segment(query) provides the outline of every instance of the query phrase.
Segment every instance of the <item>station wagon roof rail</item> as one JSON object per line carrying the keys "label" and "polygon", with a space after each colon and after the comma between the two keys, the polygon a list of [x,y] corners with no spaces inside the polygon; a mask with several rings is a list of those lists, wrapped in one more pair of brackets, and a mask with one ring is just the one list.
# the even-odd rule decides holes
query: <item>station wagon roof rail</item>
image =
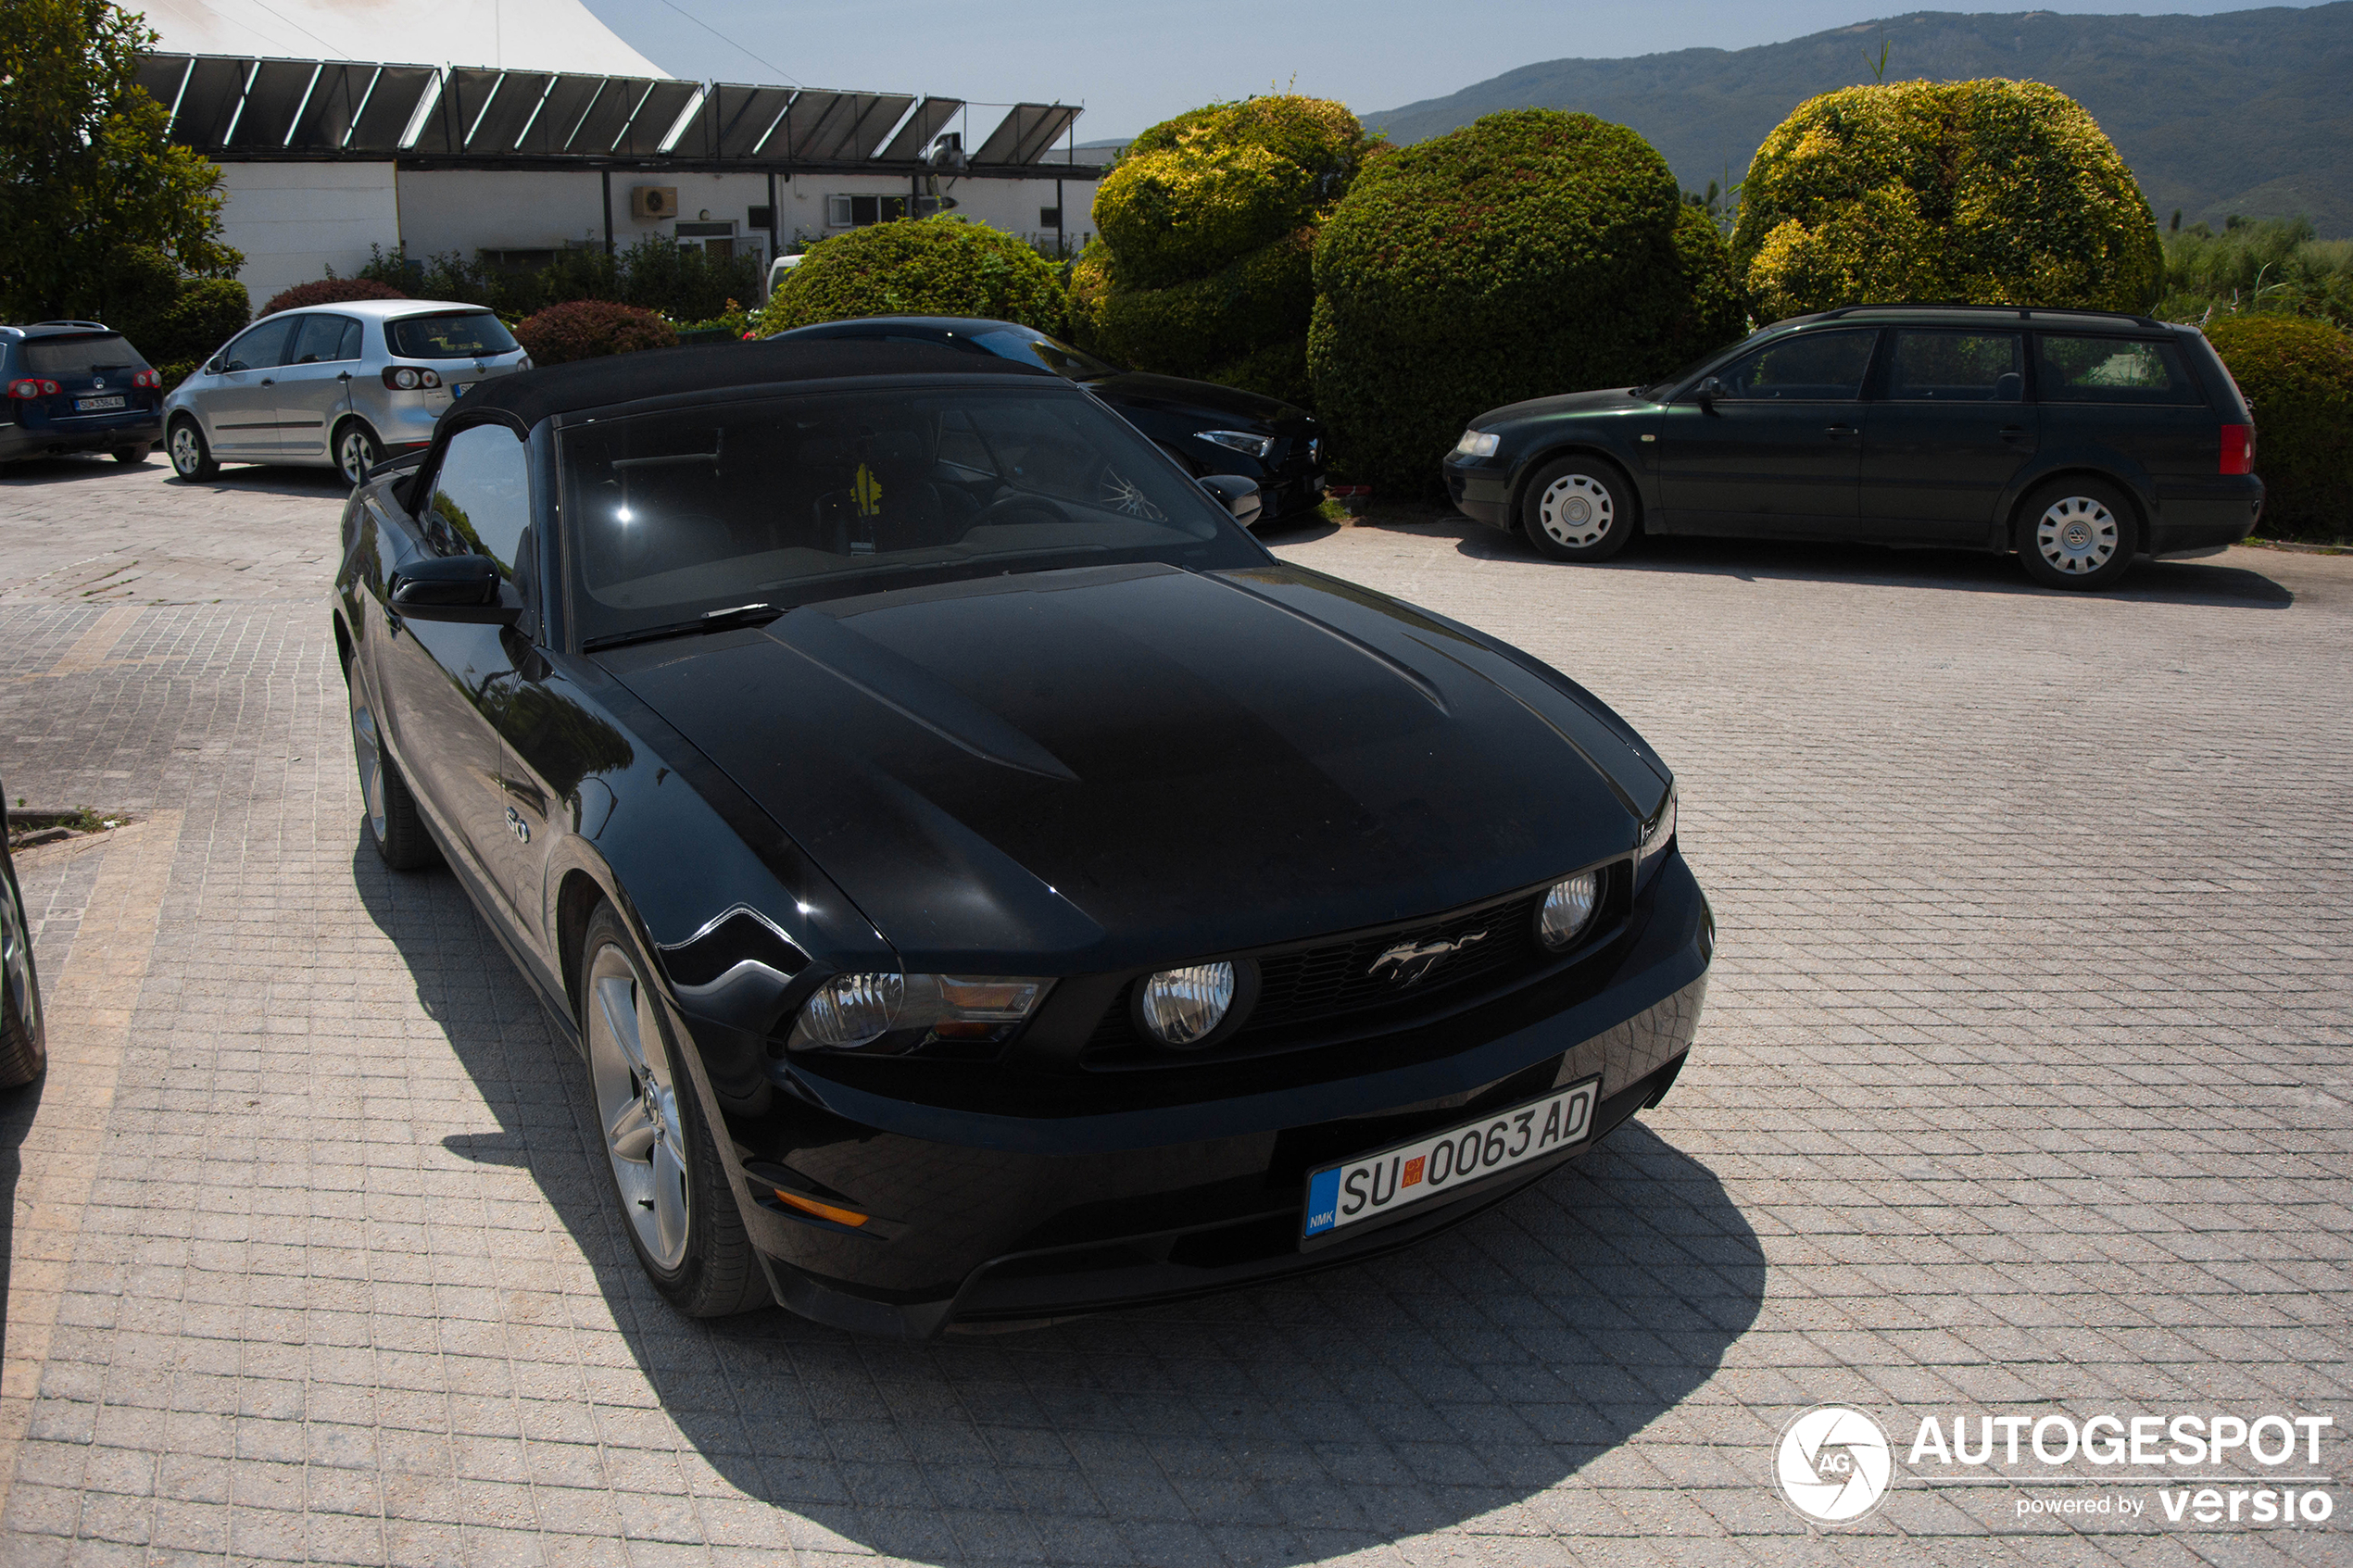
{"label": "station wagon roof rail", "polygon": [[2048,317],[2097,317],[2127,321],[2143,328],[2160,329],[2166,324],[2143,315],[2080,307],[2035,307],[1957,302],[1890,302],[1837,307],[1816,314],[1814,320],[1827,320],[1872,311],[1947,310],[1975,311],[2011,315],[2022,320]]}

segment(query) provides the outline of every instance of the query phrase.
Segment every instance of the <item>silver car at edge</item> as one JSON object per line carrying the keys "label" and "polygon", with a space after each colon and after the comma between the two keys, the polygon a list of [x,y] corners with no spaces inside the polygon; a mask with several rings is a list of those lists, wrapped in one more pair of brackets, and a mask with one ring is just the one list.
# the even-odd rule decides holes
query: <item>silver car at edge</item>
{"label": "silver car at edge", "polygon": [[473,383],[530,367],[531,360],[494,313],[481,307],[445,301],[400,299],[344,302],[277,312],[247,327],[171,392],[164,403],[165,445],[173,468],[182,480],[209,480],[225,461],[334,468],[356,484],[374,464],[429,443],[435,418]]}

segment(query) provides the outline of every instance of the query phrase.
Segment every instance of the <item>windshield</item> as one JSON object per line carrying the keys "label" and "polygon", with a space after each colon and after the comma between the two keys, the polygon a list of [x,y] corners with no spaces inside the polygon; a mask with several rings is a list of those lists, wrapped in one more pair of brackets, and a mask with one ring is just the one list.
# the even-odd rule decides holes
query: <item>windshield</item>
{"label": "windshield", "polygon": [[578,635],[584,644],[749,604],[789,605],[954,578],[1151,559],[1202,570],[1263,564],[1264,556],[1222,509],[1127,425],[1086,397],[1048,383],[1003,388],[937,387],[762,399],[642,414],[574,426],[560,437],[562,503]]}
{"label": "windshield", "polygon": [[491,357],[514,352],[520,345],[494,314],[485,311],[409,317],[386,321],[385,327],[394,355],[401,358],[440,359]]}
{"label": "windshield", "polygon": [[1747,344],[1764,335],[1762,330],[1737,344],[1715,349],[1685,365],[1671,375],[1629,390],[1632,395],[1658,402],[1662,395],[1694,376],[1703,370],[1726,358]]}
{"label": "windshield", "polygon": [[1068,379],[1084,382],[1119,374],[1118,368],[1043,334],[1026,328],[1003,328],[973,335],[972,340],[996,356],[1026,364],[1039,364]]}
{"label": "windshield", "polygon": [[141,370],[148,367],[137,351],[120,334],[107,334],[28,338],[20,344],[23,368],[27,373],[47,376],[76,375],[116,369]]}

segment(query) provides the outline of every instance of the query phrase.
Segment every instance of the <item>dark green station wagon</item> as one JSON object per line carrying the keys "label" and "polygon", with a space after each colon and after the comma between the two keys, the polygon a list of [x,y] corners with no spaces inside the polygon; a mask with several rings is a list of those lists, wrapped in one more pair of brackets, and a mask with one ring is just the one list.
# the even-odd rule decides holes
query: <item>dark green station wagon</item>
{"label": "dark green station wagon", "polygon": [[2247,405],[2219,358],[2197,330],[2129,315],[1997,307],[1856,306],[1781,321],[1655,385],[1537,398],[1479,415],[1442,465],[1451,499],[1471,519],[1525,536],[1552,558],[1592,561],[1613,556],[1636,533],[1836,540],[2016,552],[2032,576],[2052,585],[2092,590],[2113,585],[2138,557],[2210,554],[2246,536],[2260,514],[2265,489],[2253,471],[2255,429]]}

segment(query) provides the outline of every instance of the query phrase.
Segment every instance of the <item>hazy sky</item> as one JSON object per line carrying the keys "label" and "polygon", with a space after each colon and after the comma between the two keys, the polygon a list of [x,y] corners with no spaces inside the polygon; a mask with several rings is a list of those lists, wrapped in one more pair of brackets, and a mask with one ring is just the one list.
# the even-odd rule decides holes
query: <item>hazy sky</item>
{"label": "hazy sky", "polygon": [[[1740,49],[1902,12],[1869,9],[1869,0],[1644,0],[1638,4],[1548,4],[1537,0],[1198,0],[1140,6],[1132,1],[932,0],[585,0],[624,40],[679,77],[930,93],[1000,103],[1019,100],[1084,102],[1079,141],[1126,136],[1187,107],[1283,86],[1342,100],[1362,113],[1441,95],[1524,64],[1569,56],[1622,56],[1700,46]],[[2244,0],[2192,0],[2168,6],[2098,0],[2056,0],[2039,8],[2072,12],[2209,14],[2248,8]]]}

